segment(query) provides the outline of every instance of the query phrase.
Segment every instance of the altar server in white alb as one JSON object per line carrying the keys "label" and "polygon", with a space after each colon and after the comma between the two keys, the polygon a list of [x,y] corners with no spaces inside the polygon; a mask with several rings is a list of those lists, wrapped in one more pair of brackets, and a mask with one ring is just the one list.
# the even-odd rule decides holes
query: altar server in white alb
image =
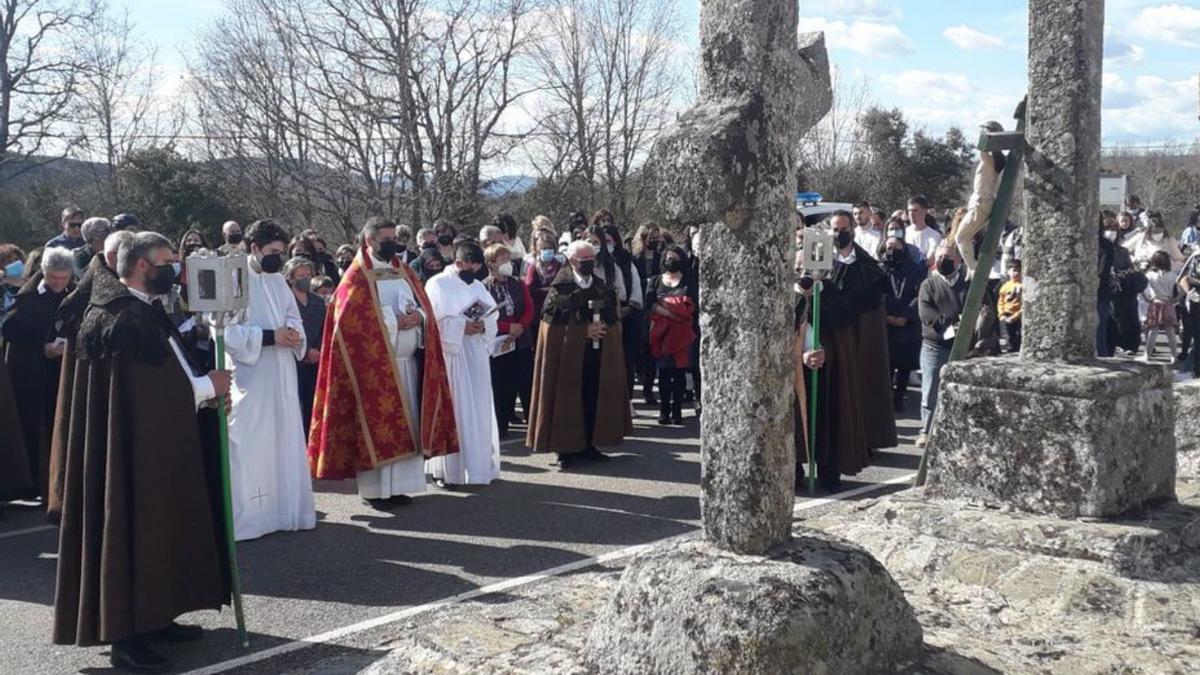
{"label": "altar server in white alb", "polygon": [[288,234],[275,222],[264,220],[253,223],[244,235],[251,261],[248,282],[250,302],[244,320],[226,328],[226,367],[233,372],[232,409],[229,421],[231,477],[235,535],[238,540],[254,539],[275,531],[311,529],[315,527],[315,508],[306,453],[306,441],[297,389],[296,362],[306,355],[304,330],[296,301],[281,272]]}
{"label": "altar server in white alb", "polygon": [[498,327],[495,302],[483,284],[475,279],[484,264],[484,255],[479,245],[473,242],[462,242],[455,248],[454,263],[427,282],[426,289],[439,327],[460,442],[460,453],[427,460],[426,467],[438,487],[444,489],[463,484],[487,484],[499,477],[500,465],[498,428],[495,417],[491,381],[490,360],[496,341]]}

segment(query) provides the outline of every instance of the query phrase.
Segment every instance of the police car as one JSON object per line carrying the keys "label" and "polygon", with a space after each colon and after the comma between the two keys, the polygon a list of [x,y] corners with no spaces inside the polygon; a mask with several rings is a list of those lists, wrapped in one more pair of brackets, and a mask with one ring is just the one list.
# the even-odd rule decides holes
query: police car
{"label": "police car", "polygon": [[821,194],[813,192],[802,192],[797,194],[795,198],[796,208],[803,218],[805,226],[812,226],[825,220],[834,212],[839,210],[852,211],[853,205],[848,203],[824,202]]}

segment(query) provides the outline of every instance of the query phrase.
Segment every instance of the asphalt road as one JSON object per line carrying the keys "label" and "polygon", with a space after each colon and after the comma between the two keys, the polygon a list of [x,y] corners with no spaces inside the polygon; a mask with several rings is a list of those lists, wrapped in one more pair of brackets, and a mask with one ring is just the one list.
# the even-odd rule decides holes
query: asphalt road
{"label": "asphalt road", "polygon": [[[648,409],[641,409],[633,436],[611,461],[563,473],[550,465],[553,456],[529,454],[515,435],[504,443],[502,479],[489,486],[450,492],[431,490],[395,512],[375,511],[357,499],[353,482],[316,482],[317,529],[304,533],[279,533],[239,545],[239,559],[251,645],[249,656],[238,647],[232,611],[195,613],[183,619],[211,630],[201,642],[163,649],[182,671],[255,673],[352,672],[379,656],[378,647],[401,634],[428,605],[465,595],[491,602],[513,584],[536,583],[538,573],[564,574],[592,564],[597,556],[626,554],[630,547],[696,531],[698,524],[699,441],[697,420],[688,417],[683,428],[657,426]],[[59,647],[50,643],[57,535],[33,506],[0,506],[0,673],[110,673],[106,648]],[[839,499],[855,499],[905,487],[899,480],[915,471],[916,392],[909,391],[909,411],[900,422],[903,447],[876,455],[877,465],[848,481]],[[827,498],[799,495],[797,508],[827,508]]]}

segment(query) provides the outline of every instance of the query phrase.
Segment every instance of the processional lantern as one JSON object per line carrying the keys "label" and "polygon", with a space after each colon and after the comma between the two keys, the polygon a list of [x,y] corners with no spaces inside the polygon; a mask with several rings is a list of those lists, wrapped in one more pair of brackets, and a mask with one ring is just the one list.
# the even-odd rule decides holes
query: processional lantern
{"label": "processional lantern", "polygon": [[807,272],[827,272],[833,269],[834,238],[832,232],[823,228],[815,227],[809,227],[802,230],[801,248],[802,252],[801,269]]}
{"label": "processional lantern", "polygon": [[220,320],[249,308],[247,282],[249,270],[247,257],[243,254],[220,256],[211,251],[203,250],[187,258],[186,264],[189,311],[195,313],[212,313],[215,324],[224,323]]}

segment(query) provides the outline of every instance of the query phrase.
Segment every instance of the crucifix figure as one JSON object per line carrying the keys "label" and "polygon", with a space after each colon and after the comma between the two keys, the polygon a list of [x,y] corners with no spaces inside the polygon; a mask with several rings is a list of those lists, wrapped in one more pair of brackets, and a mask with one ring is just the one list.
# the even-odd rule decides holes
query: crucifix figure
{"label": "crucifix figure", "polygon": [[831,106],[830,76],[823,34],[802,35],[797,44],[798,6],[795,0],[730,0],[701,3],[700,103],[678,119],[678,128],[658,143],[648,165],[661,205],[677,223],[703,225],[700,276],[703,390],[701,506],[706,537],[718,547],[740,553],[761,554],[790,539],[795,470],[792,428],[791,360],[794,297],[791,291],[793,269],[792,226],[795,217],[796,151],[803,134],[824,116]]}

